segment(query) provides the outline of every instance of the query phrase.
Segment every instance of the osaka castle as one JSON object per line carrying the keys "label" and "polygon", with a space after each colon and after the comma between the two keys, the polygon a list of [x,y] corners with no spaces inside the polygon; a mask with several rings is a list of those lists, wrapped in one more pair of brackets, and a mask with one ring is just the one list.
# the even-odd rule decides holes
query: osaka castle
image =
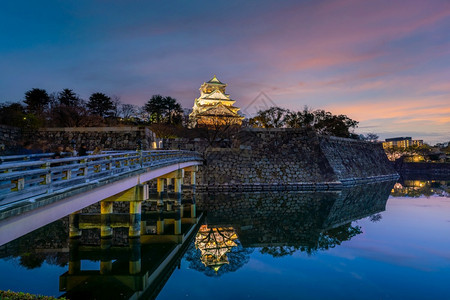
{"label": "osaka castle", "polygon": [[193,126],[200,126],[235,125],[241,126],[243,117],[237,113],[241,109],[232,105],[237,101],[230,99],[230,94],[226,94],[225,89],[228,85],[218,80],[214,74],[214,77],[207,82],[203,83],[200,88],[200,97],[195,99],[193,110],[189,117]]}

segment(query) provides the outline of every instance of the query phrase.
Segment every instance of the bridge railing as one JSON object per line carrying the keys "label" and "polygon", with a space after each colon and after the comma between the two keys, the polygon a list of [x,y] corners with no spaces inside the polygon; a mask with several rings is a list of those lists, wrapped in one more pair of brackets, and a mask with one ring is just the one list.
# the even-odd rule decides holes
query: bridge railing
{"label": "bridge railing", "polygon": [[41,160],[31,161],[12,161],[4,163],[0,165],[0,205],[4,205],[10,203],[44,194],[48,194],[60,190],[71,188],[98,180],[104,180],[128,172],[142,168],[156,168],[171,164],[202,159],[199,153],[191,151],[178,151],[165,150],[161,151],[127,151],[94,155],[56,159],[49,159],[45,158]]}

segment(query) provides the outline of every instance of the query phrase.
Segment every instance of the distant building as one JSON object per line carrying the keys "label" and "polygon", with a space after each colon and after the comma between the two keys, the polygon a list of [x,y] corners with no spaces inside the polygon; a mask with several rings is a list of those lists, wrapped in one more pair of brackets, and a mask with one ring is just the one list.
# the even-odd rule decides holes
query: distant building
{"label": "distant building", "polygon": [[207,82],[204,82],[199,89],[201,94],[200,97],[195,100],[192,112],[189,116],[192,126],[198,126],[237,125],[241,125],[244,118],[237,112],[241,109],[232,105],[237,101],[231,99],[229,94],[226,94],[225,90],[227,85],[219,81],[215,75],[212,79]]}
{"label": "distant building", "polygon": [[422,146],[423,144],[423,140],[414,140],[413,141],[411,137],[395,137],[397,138],[392,138],[386,139],[383,143],[383,148],[387,149],[388,148],[398,147],[399,148],[406,148],[412,146]]}
{"label": "distant building", "polygon": [[442,143],[438,143],[437,142],[436,147],[441,148],[445,148],[449,146],[450,142],[446,142]]}

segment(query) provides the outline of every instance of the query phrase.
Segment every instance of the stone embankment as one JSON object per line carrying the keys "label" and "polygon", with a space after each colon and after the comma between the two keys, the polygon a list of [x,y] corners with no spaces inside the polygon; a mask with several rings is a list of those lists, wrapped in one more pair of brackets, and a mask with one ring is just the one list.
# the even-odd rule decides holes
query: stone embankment
{"label": "stone embankment", "polygon": [[74,141],[78,148],[82,143],[86,144],[88,149],[92,150],[98,146],[105,150],[131,150],[136,149],[140,144],[144,150],[152,149],[152,143],[156,141],[154,133],[145,127],[139,127],[81,127],[59,128],[46,128],[38,130],[34,135],[34,140],[50,141],[50,146],[65,145],[71,145]]}
{"label": "stone embankment", "polygon": [[8,126],[6,125],[0,125],[0,153],[5,154],[12,154],[17,150],[20,145],[22,138],[22,133],[20,129],[20,128]]}
{"label": "stone embankment", "polygon": [[2,155],[9,155],[19,153],[23,143],[28,141],[37,146],[41,145],[46,147],[46,151],[52,151],[58,146],[71,146],[75,145],[78,149],[82,143],[86,144],[88,149],[92,151],[95,147],[99,147],[105,150],[135,150],[140,146],[144,150],[152,149],[159,146],[159,141],[151,130],[145,127],[132,126],[122,127],[77,127],[55,128],[44,128],[34,131],[23,131],[18,128],[2,125],[0,125],[0,147],[3,147]]}
{"label": "stone embankment", "polygon": [[247,190],[275,190],[279,189],[316,190],[339,189],[344,185],[398,178],[398,174],[389,162],[381,146],[377,144],[349,139],[321,136],[309,130],[303,129],[252,129],[242,131],[234,142],[234,148],[215,148],[204,151],[205,162],[198,175],[198,185],[199,189],[216,190],[228,190],[232,189]]}
{"label": "stone embankment", "polygon": [[[350,185],[358,183],[396,178],[397,173],[386,157],[381,145],[356,140],[316,135],[315,131],[304,129],[244,129],[231,142],[232,148],[210,148],[206,141],[199,139],[180,139],[164,141],[164,149],[183,149],[200,151],[204,156],[204,163],[197,175],[197,184],[200,189],[217,190],[278,190],[282,189],[303,190],[324,190],[339,189],[344,185]],[[99,146],[105,150],[128,150],[137,149],[140,144],[144,150],[160,145],[153,132],[144,127],[98,127],[76,128],[45,128],[32,133],[22,133],[17,129],[3,126],[0,128],[4,142],[9,147],[17,146],[18,142],[29,140],[35,143],[45,143],[50,151],[58,145],[74,145],[78,147],[84,142],[90,151]]]}

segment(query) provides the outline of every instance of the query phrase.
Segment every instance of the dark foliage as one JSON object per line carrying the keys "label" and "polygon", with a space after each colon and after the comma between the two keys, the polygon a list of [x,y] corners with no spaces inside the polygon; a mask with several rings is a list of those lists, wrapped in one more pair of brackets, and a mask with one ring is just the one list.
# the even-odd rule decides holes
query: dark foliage
{"label": "dark foliage", "polygon": [[177,101],[176,99],[169,96],[168,97],[164,97],[160,95],[153,95],[147,103],[145,104],[144,109],[149,115],[149,122],[152,123],[178,124],[180,124],[182,120],[183,112],[181,105]]}
{"label": "dark foliage", "polygon": [[46,90],[42,89],[34,88],[25,93],[25,97],[24,104],[25,102],[27,112],[32,113],[38,115],[42,115],[43,113],[47,108],[50,102],[50,98]]}
{"label": "dark foliage", "polygon": [[114,110],[115,112],[116,107],[110,97],[102,93],[93,93],[90,97],[88,103],[87,102],[87,107],[92,114],[97,115],[104,118],[111,117],[114,115]]}
{"label": "dark foliage", "polygon": [[306,106],[303,111],[289,111],[289,110],[277,107],[272,107],[266,110],[261,111],[253,118],[249,119],[249,125],[253,127],[268,128],[280,128],[284,127],[289,128],[313,128],[318,134],[331,135],[341,137],[354,138],[358,137],[350,130],[356,129],[358,122],[349,118],[345,115],[335,115],[324,110],[311,111]]}

